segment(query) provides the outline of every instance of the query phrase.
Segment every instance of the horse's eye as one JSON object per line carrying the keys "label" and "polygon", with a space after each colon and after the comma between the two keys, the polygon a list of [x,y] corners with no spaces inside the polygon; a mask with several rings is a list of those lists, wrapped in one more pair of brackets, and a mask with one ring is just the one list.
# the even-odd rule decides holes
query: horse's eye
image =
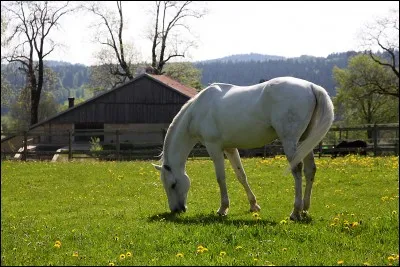
{"label": "horse's eye", "polygon": [[176,182],[172,184],[171,187],[173,189],[175,189],[176,185]]}

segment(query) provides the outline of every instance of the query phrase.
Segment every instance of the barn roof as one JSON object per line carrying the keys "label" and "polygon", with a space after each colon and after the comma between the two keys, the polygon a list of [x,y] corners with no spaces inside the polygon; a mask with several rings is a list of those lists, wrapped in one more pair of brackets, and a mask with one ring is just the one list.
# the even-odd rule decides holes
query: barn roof
{"label": "barn roof", "polygon": [[191,87],[186,86],[171,78],[167,76],[163,75],[148,74],[148,75],[167,85],[185,95],[189,97],[192,97],[197,94],[197,90]]}
{"label": "barn roof", "polygon": [[100,94],[74,106],[49,118],[31,126],[30,130],[46,123],[69,112],[70,112],[83,105],[90,103],[103,96],[114,92],[132,83],[134,83],[138,80],[146,77],[154,81],[162,84],[166,87],[173,90],[186,97],[191,98],[197,94],[197,90],[191,87],[186,86],[171,78],[167,76],[163,75],[157,75],[153,74],[143,73],[132,80],[125,83],[117,87]]}

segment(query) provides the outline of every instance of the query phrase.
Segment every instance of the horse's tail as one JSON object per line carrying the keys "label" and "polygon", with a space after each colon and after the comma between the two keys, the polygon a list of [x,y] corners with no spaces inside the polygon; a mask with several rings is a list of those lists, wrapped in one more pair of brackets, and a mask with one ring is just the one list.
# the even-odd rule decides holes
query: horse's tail
{"label": "horse's tail", "polygon": [[325,89],[320,86],[311,83],[311,88],[315,96],[316,100],[316,106],[313,113],[310,123],[308,127],[308,133],[305,139],[301,142],[289,164],[292,170],[297,164],[301,162],[306,155],[311,152],[318,143],[323,139],[330,128],[334,119],[334,109],[333,104],[328,94]]}

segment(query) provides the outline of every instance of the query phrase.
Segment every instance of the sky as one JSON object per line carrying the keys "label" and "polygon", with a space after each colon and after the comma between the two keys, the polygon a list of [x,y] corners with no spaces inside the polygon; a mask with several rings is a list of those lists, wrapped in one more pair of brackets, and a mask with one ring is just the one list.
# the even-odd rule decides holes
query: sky
{"label": "sky", "polygon": [[[400,1],[345,1],[341,2],[331,1],[322,2],[258,1],[211,1],[206,4],[209,13],[201,19],[193,19],[188,22],[191,31],[197,38],[198,48],[190,50],[190,55],[186,59],[190,61],[198,61],[217,58],[237,54],[255,53],[291,57],[306,55],[325,57],[332,53],[352,50],[361,51],[359,34],[361,29],[365,24],[373,22],[375,18],[387,15],[390,8],[398,7]],[[61,19],[61,29],[53,33],[53,39],[57,42],[64,44],[64,46],[52,52],[46,59],[57,60],[88,65],[96,64],[95,55],[101,46],[93,41],[93,31],[89,27],[94,20],[91,15],[71,14]],[[144,1],[123,1],[124,16],[127,21],[124,35],[135,47],[139,52],[141,60],[150,61],[151,51],[151,43],[146,37],[146,30],[150,24],[149,15],[146,11],[152,3]],[[115,2],[109,2],[109,8],[117,9]]]}

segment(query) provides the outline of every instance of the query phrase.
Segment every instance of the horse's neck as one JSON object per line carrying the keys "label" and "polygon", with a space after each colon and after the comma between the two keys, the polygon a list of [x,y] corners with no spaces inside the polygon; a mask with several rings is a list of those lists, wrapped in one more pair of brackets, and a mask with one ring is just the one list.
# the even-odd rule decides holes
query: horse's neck
{"label": "horse's neck", "polygon": [[173,169],[184,172],[185,168],[185,164],[190,153],[196,143],[195,139],[189,135],[188,131],[189,117],[191,117],[186,114],[182,114],[182,117],[175,121],[172,126],[168,129],[167,134],[165,138],[163,156],[163,164],[169,165]]}

